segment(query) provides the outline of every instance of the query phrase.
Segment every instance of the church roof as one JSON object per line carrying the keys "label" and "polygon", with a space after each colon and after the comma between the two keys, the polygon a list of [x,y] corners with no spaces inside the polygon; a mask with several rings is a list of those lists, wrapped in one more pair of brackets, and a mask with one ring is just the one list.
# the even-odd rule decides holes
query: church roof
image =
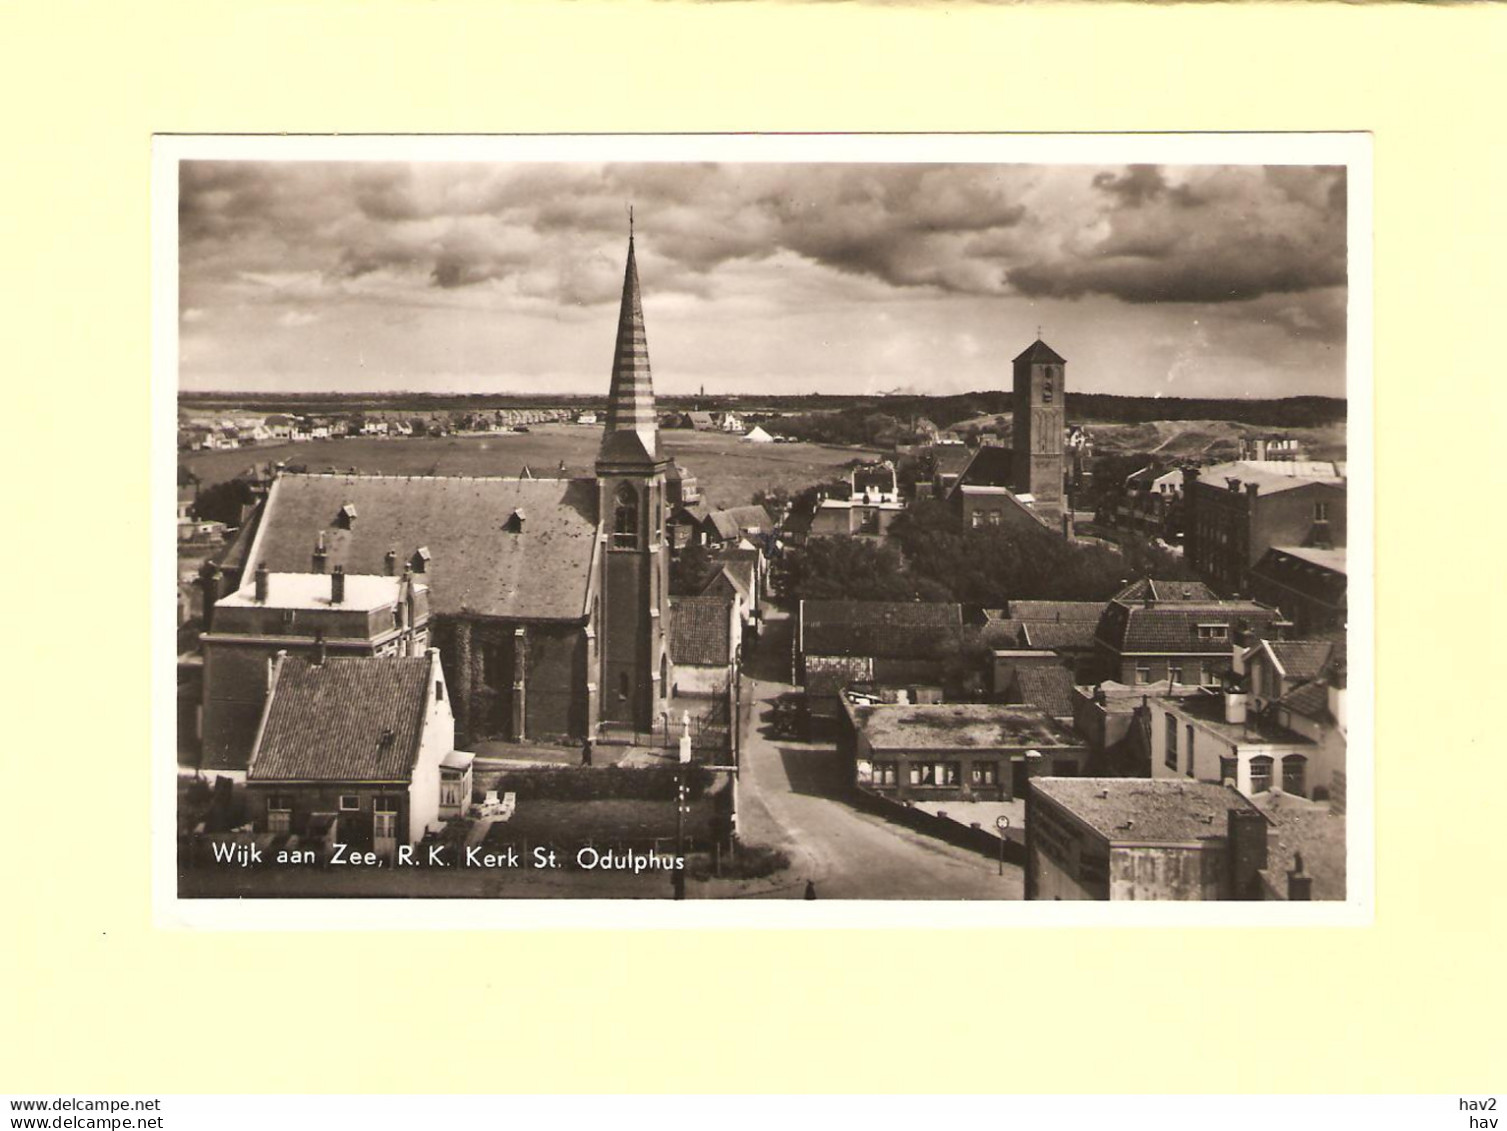
{"label": "church roof", "polygon": [[606,437],[603,443],[603,459],[609,458],[607,448],[616,433],[637,433],[645,450],[652,454],[657,447],[657,424],[644,320],[633,239],[630,234],[606,419]]}
{"label": "church roof", "polygon": [[[437,614],[468,614],[523,619],[577,619],[584,616],[596,531],[597,487],[592,479],[536,479],[283,474],[273,483],[243,575],[248,582],[259,562],[275,573],[311,572],[315,541],[324,533],[327,570],[342,564],[347,574],[385,575],[387,552],[395,551],[399,570],[422,547],[428,547],[432,560],[423,578],[431,590],[431,609]],[[335,517],[348,502],[358,505],[359,517],[346,528],[337,527]],[[515,513],[528,516],[515,534],[507,529]]]}
{"label": "church roof", "polygon": [[1065,364],[1065,360],[1042,341],[1039,337],[1034,343],[1014,359],[1015,363],[1025,362],[1034,363],[1048,363]]}

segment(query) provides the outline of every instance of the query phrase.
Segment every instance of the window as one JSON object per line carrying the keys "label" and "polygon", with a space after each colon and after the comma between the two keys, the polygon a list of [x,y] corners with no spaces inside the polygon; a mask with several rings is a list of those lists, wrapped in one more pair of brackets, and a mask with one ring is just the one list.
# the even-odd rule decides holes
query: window
{"label": "window", "polygon": [[619,678],[618,697],[621,703],[628,701],[630,690],[630,681],[628,673],[620,671]]}
{"label": "window", "polygon": [[948,786],[958,786],[961,782],[960,764],[955,762],[936,763],[937,784]]}
{"label": "window", "polygon": [[374,812],[381,813],[395,813],[399,811],[398,798],[391,796],[378,796],[374,802]]}
{"label": "window", "polygon": [[445,691],[443,682],[436,679],[435,688],[435,697],[437,702],[443,702],[445,698]]}
{"label": "window", "polygon": [[1135,669],[1135,684],[1147,684],[1150,680],[1150,670],[1148,666],[1144,665],[1138,665]]}
{"label": "window", "polygon": [[1306,794],[1306,756],[1295,754],[1282,758],[1282,792],[1302,796]]}
{"label": "window", "polygon": [[1164,716],[1165,728],[1165,753],[1164,757],[1165,765],[1169,768],[1175,770],[1178,765],[1178,746],[1177,719],[1169,713]]}
{"label": "window", "polygon": [[274,795],[269,798],[267,808],[267,832],[285,834],[291,832],[292,803],[291,798],[284,795]]}
{"label": "window", "polygon": [[296,617],[296,611],[291,609],[282,610],[282,622],[285,628],[290,628],[294,626]]}
{"label": "window", "polygon": [[1187,760],[1187,768],[1186,772],[1188,777],[1195,777],[1195,771],[1194,765],[1195,761],[1195,730],[1193,724],[1188,724],[1185,731]]}
{"label": "window", "polygon": [[1169,664],[1168,671],[1169,682],[1180,685],[1183,681],[1183,667],[1179,664]]}
{"label": "window", "polygon": [[971,783],[976,786],[994,786],[998,784],[998,765],[994,762],[976,762],[972,763],[971,774]]}
{"label": "window", "polygon": [[983,511],[976,510],[971,513],[971,524],[973,528],[980,528],[983,524]]}
{"label": "window", "polygon": [[613,546],[620,548],[634,548],[638,541],[639,517],[639,507],[637,494],[629,484],[622,483],[616,493],[613,532]]}
{"label": "window", "polygon": [[1328,511],[1328,502],[1316,502],[1314,505],[1314,521],[1327,521],[1329,516]]}
{"label": "window", "polygon": [[873,770],[873,784],[880,786],[894,786],[897,782],[897,762],[875,762]]}
{"label": "window", "polygon": [[913,764],[909,768],[909,783],[914,786],[918,785],[933,784],[929,779],[931,765]]}
{"label": "window", "polygon": [[998,526],[1001,524],[1002,512],[998,509],[991,509],[988,513],[988,524],[991,526]]}
{"label": "window", "polygon": [[1233,756],[1220,756],[1220,782],[1234,785],[1238,780],[1238,760]]}
{"label": "window", "polygon": [[360,808],[360,800],[358,795],[341,795],[339,799],[339,807],[342,812],[358,811]]}
{"label": "window", "polygon": [[1208,664],[1201,664],[1199,670],[1199,680],[1201,685],[1208,686],[1217,684],[1218,680],[1216,672]]}
{"label": "window", "polygon": [[1197,628],[1199,638],[1203,640],[1222,641],[1228,639],[1228,624],[1200,624]]}
{"label": "window", "polygon": [[1274,761],[1272,757],[1263,755],[1252,758],[1250,762],[1250,773],[1251,793],[1255,794],[1269,791],[1271,787]]}

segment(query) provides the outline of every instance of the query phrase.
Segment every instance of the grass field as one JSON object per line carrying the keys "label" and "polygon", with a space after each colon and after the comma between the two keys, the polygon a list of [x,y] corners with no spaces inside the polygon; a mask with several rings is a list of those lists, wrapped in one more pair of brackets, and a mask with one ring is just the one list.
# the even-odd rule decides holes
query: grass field
{"label": "grass field", "polygon": [[[1346,460],[1346,430],[1343,424],[1304,428],[1253,425],[1227,420],[1162,420],[1135,424],[1071,420],[1075,424],[1081,423],[1092,438],[1096,455],[1105,455],[1129,452],[1155,452],[1170,460],[1191,459],[1207,462],[1223,462],[1238,459],[1241,437],[1287,436],[1297,440],[1311,460]],[[997,430],[1007,444],[1012,433],[1011,415],[1007,413],[981,416],[962,423],[959,427],[973,426]]]}
{"label": "grass field", "polygon": [[[538,475],[556,475],[562,461],[570,476],[590,475],[602,435],[601,428],[575,425],[539,425],[528,433],[414,438],[353,437],[298,444],[263,445],[255,448],[180,454],[179,463],[196,473],[204,487],[238,476],[254,462],[285,460],[313,472],[350,471],[396,475],[518,475],[526,464]],[[734,435],[667,429],[660,434],[663,448],[696,476],[704,496],[716,507],[747,504],[755,491],[778,486],[794,491],[838,476],[852,459],[874,457],[872,451],[807,444],[752,444]]]}

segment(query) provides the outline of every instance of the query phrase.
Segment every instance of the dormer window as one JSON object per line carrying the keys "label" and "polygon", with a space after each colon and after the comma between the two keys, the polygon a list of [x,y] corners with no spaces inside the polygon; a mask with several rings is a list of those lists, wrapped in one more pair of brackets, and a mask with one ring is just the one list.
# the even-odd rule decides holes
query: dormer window
{"label": "dormer window", "polygon": [[417,574],[426,573],[431,559],[431,554],[427,546],[421,546],[415,551],[410,560],[410,569]]}
{"label": "dormer window", "polygon": [[512,534],[522,534],[526,515],[522,507],[513,511],[505,523],[503,528],[505,532]]}
{"label": "dormer window", "polygon": [[1199,639],[1211,641],[1224,641],[1228,639],[1228,624],[1199,624],[1197,628]]}
{"label": "dormer window", "polygon": [[345,503],[336,516],[336,526],[342,529],[351,529],[358,514],[355,504],[351,503]]}

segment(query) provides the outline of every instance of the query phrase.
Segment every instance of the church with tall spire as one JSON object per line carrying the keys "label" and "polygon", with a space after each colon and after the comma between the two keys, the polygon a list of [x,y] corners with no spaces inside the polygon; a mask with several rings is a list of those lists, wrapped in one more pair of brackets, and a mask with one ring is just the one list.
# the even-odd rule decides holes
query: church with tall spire
{"label": "church with tall spire", "polygon": [[[439,649],[460,745],[490,739],[517,741],[579,741],[612,731],[649,732],[664,713],[674,674],[667,644],[670,557],[666,526],[668,458],[661,454],[631,221],[604,429],[592,476],[547,478],[539,475],[431,476],[280,473],[216,571],[209,606],[223,597],[251,610],[240,619],[260,626],[254,631],[206,631],[203,712],[204,768],[245,768],[266,698],[268,663],[279,653],[389,655],[403,637],[401,617],[391,627],[355,606],[355,595],[384,586],[428,591],[430,643]],[[368,632],[346,639],[341,628],[352,611]],[[298,592],[297,605],[279,606],[276,595]]]}
{"label": "church with tall spire", "polygon": [[670,661],[666,642],[670,559],[666,528],[666,473],[670,462],[659,452],[658,427],[631,221],[605,429],[596,464],[600,535],[601,654],[598,715],[601,721],[639,731],[652,729],[654,718],[663,710],[670,684]]}

